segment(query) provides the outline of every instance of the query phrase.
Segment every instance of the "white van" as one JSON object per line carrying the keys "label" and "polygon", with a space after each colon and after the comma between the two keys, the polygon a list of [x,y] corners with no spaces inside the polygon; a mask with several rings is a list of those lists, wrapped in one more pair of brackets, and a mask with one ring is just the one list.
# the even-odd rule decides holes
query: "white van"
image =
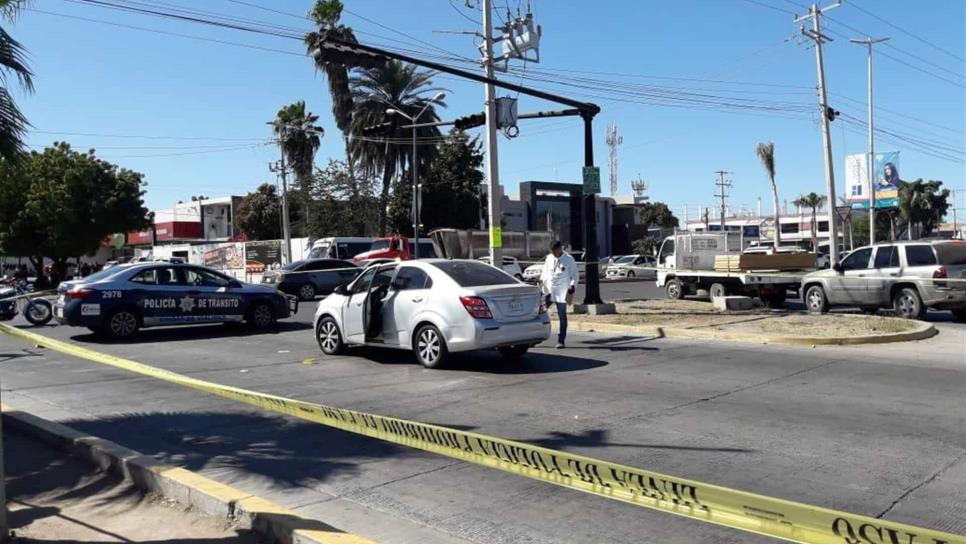
{"label": "white van", "polygon": [[359,254],[370,250],[374,238],[356,237],[328,237],[316,240],[313,244],[310,252],[307,258],[311,259],[324,258],[349,260]]}

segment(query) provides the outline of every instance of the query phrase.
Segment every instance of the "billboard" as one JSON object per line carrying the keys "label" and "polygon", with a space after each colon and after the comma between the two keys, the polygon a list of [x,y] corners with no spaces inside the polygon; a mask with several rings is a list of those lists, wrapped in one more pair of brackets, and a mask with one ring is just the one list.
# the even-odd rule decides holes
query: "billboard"
{"label": "billboard", "polygon": [[265,271],[280,268],[282,264],[281,240],[269,240],[265,241],[253,241],[245,242],[246,270],[249,273],[261,273]]}
{"label": "billboard", "polygon": [[203,262],[204,266],[217,270],[242,269],[244,260],[244,245],[240,243],[230,243],[223,246],[215,247],[204,252],[203,257]]}
{"label": "billboard", "polygon": [[[899,171],[899,151],[894,152],[878,153],[875,156],[875,171],[874,180],[876,208],[898,207],[898,188],[900,180]],[[853,208],[867,209],[869,205],[869,190],[867,168],[867,154],[856,154],[846,156],[846,199]]]}

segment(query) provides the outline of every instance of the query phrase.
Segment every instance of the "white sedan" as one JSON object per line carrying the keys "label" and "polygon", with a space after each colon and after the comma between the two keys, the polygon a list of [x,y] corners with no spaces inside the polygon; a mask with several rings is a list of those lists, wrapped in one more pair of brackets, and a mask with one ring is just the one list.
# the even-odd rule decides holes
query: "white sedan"
{"label": "white sedan", "polygon": [[428,368],[437,368],[443,365],[450,353],[496,348],[507,358],[520,358],[530,347],[546,340],[550,333],[550,322],[538,288],[521,283],[505,273],[481,262],[469,260],[428,259],[376,265],[368,268],[348,285],[342,286],[318,304],[314,321],[317,340],[322,351],[328,355],[339,354],[349,345],[366,345],[411,350],[422,365]]}
{"label": "white sedan", "polygon": [[613,263],[609,265],[606,274],[606,279],[619,279],[640,277],[647,279],[656,279],[655,260],[653,257],[644,255],[626,255],[618,259]]}

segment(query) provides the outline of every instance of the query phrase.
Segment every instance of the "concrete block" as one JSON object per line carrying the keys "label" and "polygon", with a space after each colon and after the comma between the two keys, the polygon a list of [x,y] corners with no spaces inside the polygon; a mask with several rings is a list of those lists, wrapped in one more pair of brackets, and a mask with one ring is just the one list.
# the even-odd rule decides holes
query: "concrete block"
{"label": "concrete block", "polygon": [[712,298],[713,308],[718,311],[733,311],[750,310],[754,308],[754,302],[751,297],[743,296],[726,296],[722,297],[716,297]]}
{"label": "concrete block", "polygon": [[616,314],[616,305],[612,303],[602,303],[600,304],[573,304],[569,313],[576,314],[601,315]]}

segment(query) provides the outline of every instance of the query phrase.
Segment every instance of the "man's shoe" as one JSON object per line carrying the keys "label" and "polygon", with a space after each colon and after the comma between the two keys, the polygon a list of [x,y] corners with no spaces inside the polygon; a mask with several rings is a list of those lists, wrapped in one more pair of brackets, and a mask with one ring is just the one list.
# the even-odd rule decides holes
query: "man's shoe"
{"label": "man's shoe", "polygon": [[564,349],[565,347],[565,346],[563,342],[558,342],[555,347],[557,349]]}

